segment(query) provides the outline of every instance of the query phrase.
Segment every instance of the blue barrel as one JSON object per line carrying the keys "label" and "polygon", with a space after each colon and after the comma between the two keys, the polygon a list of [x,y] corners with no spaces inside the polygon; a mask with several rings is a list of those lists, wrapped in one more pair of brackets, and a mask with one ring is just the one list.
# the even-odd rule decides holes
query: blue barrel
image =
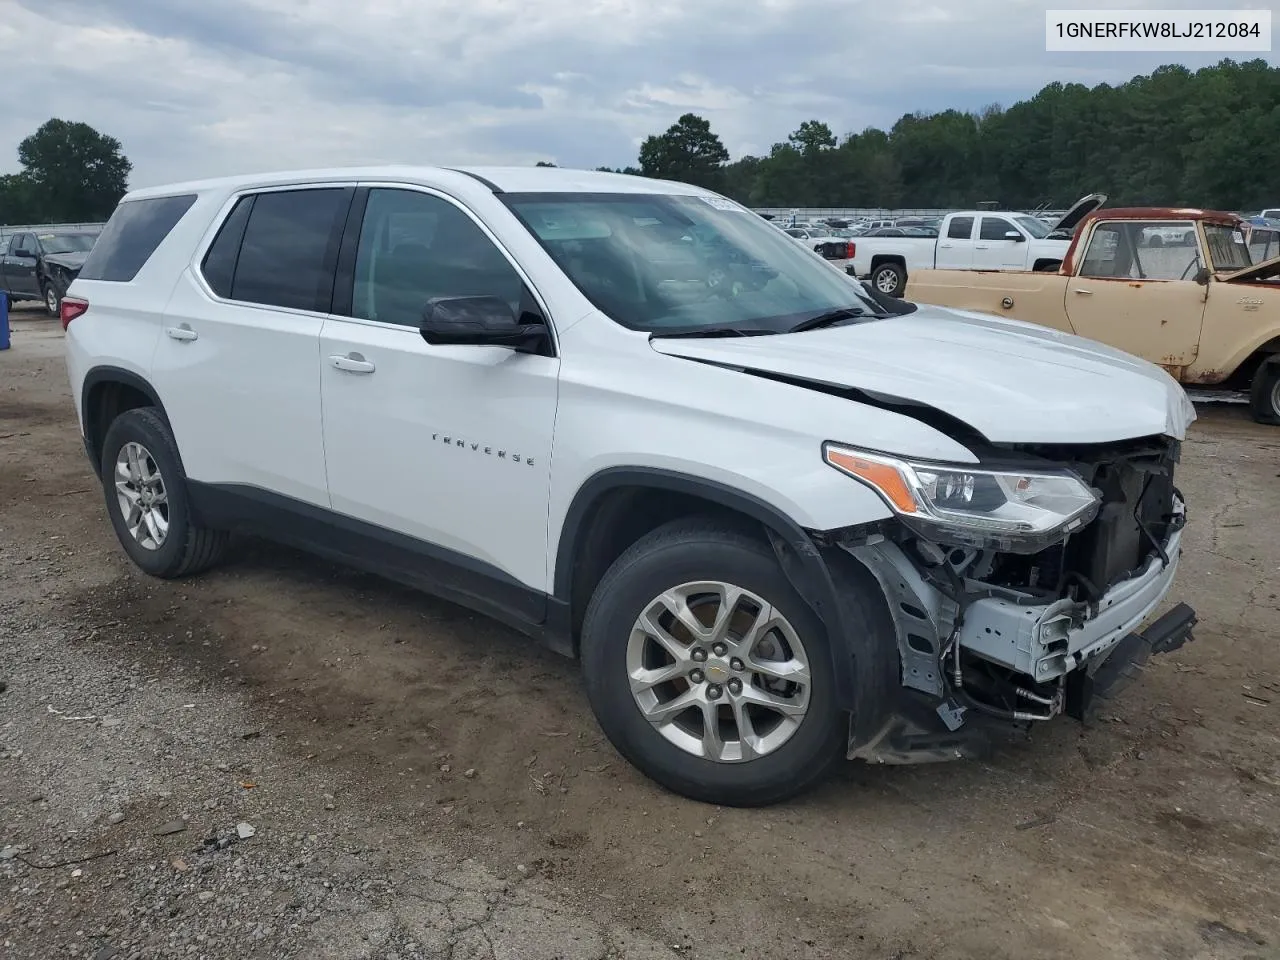
{"label": "blue barrel", "polygon": [[8,296],[2,291],[0,291],[0,350],[6,350],[10,348],[10,334],[8,304]]}

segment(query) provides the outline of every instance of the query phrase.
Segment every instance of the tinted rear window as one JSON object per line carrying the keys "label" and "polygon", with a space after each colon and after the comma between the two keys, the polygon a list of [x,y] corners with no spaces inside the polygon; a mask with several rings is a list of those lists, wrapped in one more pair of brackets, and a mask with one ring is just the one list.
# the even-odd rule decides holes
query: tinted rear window
{"label": "tinted rear window", "polygon": [[255,197],[235,267],[231,299],[253,303],[299,309],[327,311],[332,295],[338,238],[348,210],[352,191],[343,187],[262,193]]}
{"label": "tinted rear window", "polygon": [[123,282],[131,281],[161,243],[196,200],[195,194],[121,202],[94,244],[79,274],[81,279]]}

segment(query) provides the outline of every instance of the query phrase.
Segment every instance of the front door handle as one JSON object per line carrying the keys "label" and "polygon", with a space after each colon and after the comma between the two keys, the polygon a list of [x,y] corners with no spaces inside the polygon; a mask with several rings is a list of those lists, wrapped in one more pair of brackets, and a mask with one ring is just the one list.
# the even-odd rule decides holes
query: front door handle
{"label": "front door handle", "polygon": [[186,342],[198,340],[198,333],[185,324],[180,326],[168,327],[165,330],[166,335],[175,340]]}
{"label": "front door handle", "polygon": [[345,355],[334,355],[329,358],[335,368],[348,372],[359,374],[369,374],[375,371],[376,367],[372,361],[365,360],[362,355],[355,353]]}
{"label": "front door handle", "polygon": [[1083,295],[1088,296],[1093,294],[1092,290],[1080,288],[1076,288],[1074,292],[1078,295]]}

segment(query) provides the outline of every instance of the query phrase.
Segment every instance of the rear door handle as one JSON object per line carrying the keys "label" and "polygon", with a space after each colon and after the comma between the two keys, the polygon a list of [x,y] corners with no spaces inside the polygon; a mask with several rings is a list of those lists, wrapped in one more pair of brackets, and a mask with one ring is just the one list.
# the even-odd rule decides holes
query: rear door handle
{"label": "rear door handle", "polygon": [[975,245],[975,249],[981,250],[985,250],[990,249],[989,245],[983,245]]}
{"label": "rear door handle", "polygon": [[175,340],[184,342],[198,340],[198,333],[186,325],[172,327],[167,327],[165,330],[166,335]]}
{"label": "rear door handle", "polygon": [[1078,295],[1092,295],[1093,291],[1086,289],[1080,288],[1076,288],[1074,292]]}
{"label": "rear door handle", "polygon": [[359,374],[369,374],[375,371],[376,367],[372,361],[365,360],[361,354],[354,353],[347,355],[332,355],[329,359],[335,368],[348,372]]}

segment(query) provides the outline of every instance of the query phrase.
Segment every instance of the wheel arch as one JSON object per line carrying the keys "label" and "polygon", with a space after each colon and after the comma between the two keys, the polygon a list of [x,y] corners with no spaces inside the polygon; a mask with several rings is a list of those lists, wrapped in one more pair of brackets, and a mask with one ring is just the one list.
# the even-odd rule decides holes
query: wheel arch
{"label": "wheel arch", "polygon": [[637,539],[668,520],[700,512],[737,518],[753,527],[771,546],[786,577],[822,621],[830,637],[838,696],[847,705],[855,688],[847,657],[842,656],[844,631],[834,581],[820,547],[806,530],[775,506],[751,494],[710,479],[657,468],[617,467],[599,471],[582,484],[567,509],[556,549],[553,582],[553,596],[568,611],[575,653],[588,600],[611,563]]}
{"label": "wheel arch", "polygon": [[127,410],[143,407],[154,407],[165,423],[169,423],[168,416],[156,390],[144,377],[133,371],[109,365],[100,365],[90,369],[85,375],[81,389],[82,428],[87,452],[97,473],[100,466],[103,441],[112,421]]}

